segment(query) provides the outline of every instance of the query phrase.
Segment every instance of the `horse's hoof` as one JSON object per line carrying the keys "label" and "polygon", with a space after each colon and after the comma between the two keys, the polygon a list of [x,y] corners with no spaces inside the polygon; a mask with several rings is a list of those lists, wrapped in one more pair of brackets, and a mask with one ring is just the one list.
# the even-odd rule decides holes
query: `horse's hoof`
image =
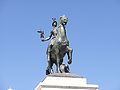
{"label": "horse's hoof", "polygon": [[46,75],[50,74],[49,70],[46,70]]}
{"label": "horse's hoof", "polygon": [[62,64],[61,63],[60,68],[61,73],[69,73],[70,69],[69,71],[69,66],[64,64]]}
{"label": "horse's hoof", "polygon": [[69,58],[68,64],[71,64],[72,62],[71,58],[70,60]]}

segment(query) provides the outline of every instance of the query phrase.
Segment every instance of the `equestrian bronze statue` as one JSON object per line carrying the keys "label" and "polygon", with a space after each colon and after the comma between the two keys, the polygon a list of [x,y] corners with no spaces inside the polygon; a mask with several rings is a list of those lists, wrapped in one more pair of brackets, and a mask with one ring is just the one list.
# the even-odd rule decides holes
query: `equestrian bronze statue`
{"label": "equestrian bronze statue", "polygon": [[66,31],[66,27],[65,27],[68,21],[68,18],[65,16],[61,16],[60,19],[59,23],[57,26],[57,22],[55,18],[52,18],[53,22],[52,23],[53,30],[51,32],[49,37],[48,38],[44,38],[44,32],[42,31],[38,31],[39,34],[40,32],[40,37],[42,42],[47,41],[50,39],[51,39],[51,40],[48,46],[47,50],[46,54],[47,52],[48,65],[46,71],[46,75],[54,73],[53,72],[52,67],[54,63],[56,65],[56,69],[57,73],[67,73],[69,72],[69,68],[68,65],[63,64],[63,59],[66,54],[67,54],[68,58],[68,64],[71,64],[72,62],[72,53],[73,49],[69,47],[69,42],[67,38]]}

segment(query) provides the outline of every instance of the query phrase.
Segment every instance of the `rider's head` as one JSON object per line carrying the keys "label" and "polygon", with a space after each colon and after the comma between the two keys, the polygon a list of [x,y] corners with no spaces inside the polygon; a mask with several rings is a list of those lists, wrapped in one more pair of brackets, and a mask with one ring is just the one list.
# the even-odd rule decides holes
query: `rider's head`
{"label": "rider's head", "polygon": [[52,18],[53,21],[52,24],[53,27],[57,27],[57,23],[56,18]]}
{"label": "rider's head", "polygon": [[68,20],[68,18],[64,15],[60,17],[60,24],[65,25],[67,24]]}

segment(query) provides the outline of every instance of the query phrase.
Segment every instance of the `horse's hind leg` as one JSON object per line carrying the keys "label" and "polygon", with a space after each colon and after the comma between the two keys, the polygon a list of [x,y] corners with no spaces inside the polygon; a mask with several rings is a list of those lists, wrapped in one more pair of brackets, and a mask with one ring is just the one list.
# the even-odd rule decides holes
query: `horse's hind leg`
{"label": "horse's hind leg", "polygon": [[48,66],[46,70],[46,75],[53,73],[52,72],[51,73],[53,64],[51,61],[48,61]]}
{"label": "horse's hind leg", "polygon": [[46,51],[48,61],[48,65],[46,71],[46,75],[50,74],[51,72],[52,67],[53,63],[51,60],[51,45],[49,45],[47,49],[47,53]]}
{"label": "horse's hind leg", "polygon": [[49,61],[48,60],[48,65],[46,71],[46,75],[47,75],[51,73],[51,69],[50,66],[51,62]]}
{"label": "horse's hind leg", "polygon": [[60,73],[60,59],[58,55],[57,56],[56,68],[57,73]]}
{"label": "horse's hind leg", "polygon": [[55,49],[56,53],[55,51],[56,57],[56,69],[57,73],[60,73],[60,62],[59,49],[57,48]]}

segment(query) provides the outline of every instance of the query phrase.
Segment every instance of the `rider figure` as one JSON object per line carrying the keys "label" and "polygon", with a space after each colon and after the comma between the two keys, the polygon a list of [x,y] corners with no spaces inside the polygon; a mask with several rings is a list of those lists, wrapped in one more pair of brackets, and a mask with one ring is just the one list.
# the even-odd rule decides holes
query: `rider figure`
{"label": "rider figure", "polygon": [[[47,39],[42,38],[43,43],[45,41],[51,40],[49,39],[53,38],[52,39],[49,45],[48,46],[47,51],[46,54],[47,52],[48,64],[50,62],[50,58],[51,54],[50,56],[51,50],[52,49],[54,42],[55,37],[56,39],[57,33],[56,29],[57,27],[57,23],[56,18],[52,18],[53,21],[52,24],[53,29],[52,30],[50,33],[49,37],[45,38]],[[53,37],[52,38],[52,36],[53,36]]]}

